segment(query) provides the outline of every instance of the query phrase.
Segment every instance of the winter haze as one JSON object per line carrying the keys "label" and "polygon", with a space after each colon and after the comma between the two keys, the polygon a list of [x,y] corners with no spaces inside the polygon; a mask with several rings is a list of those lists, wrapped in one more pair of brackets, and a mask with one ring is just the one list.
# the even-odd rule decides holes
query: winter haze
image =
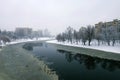
{"label": "winter haze", "polygon": [[66,27],[70,26],[75,28],[76,29],[80,28],[78,27],[89,25],[89,24],[94,25],[94,24],[99,22],[100,21],[109,21],[115,19],[119,19],[120,17],[120,0],[0,0],[0,29],[5,30],[3,29],[10,30],[14,30],[16,26],[17,27],[29,27],[35,29],[33,30],[42,29],[48,28],[51,33],[54,34],[59,33],[66,29]]}

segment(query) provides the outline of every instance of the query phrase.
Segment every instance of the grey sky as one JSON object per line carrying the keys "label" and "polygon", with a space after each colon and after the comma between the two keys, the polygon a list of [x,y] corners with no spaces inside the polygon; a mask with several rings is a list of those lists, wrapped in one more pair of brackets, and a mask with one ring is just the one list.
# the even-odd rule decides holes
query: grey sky
{"label": "grey sky", "polygon": [[52,34],[62,32],[66,27],[70,26],[75,28],[76,29],[80,28],[81,26],[85,26],[90,24],[92,25],[100,21],[110,21],[117,18],[118,19],[120,19],[120,0],[0,0],[0,27],[3,31],[5,29],[10,30],[14,30],[16,26],[17,27],[31,27],[35,29],[33,30],[49,28],[48,29],[51,31]]}

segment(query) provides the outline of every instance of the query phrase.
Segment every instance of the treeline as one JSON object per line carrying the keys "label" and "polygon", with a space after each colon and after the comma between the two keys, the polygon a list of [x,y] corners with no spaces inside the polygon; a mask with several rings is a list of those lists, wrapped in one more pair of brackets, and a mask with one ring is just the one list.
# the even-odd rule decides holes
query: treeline
{"label": "treeline", "polygon": [[6,43],[6,42],[10,42],[11,40],[9,39],[14,39],[14,37],[13,32],[9,31],[1,31],[0,29],[0,44],[1,46],[1,42]]}
{"label": "treeline", "polygon": [[32,31],[34,30],[27,28],[18,28],[17,30],[13,31],[1,30],[0,28],[0,44],[2,42],[6,43],[7,42],[13,41],[17,39],[31,39],[36,38],[37,39],[41,37],[50,37],[51,36],[49,31],[47,29],[43,30]]}
{"label": "treeline", "polygon": [[78,44],[78,43],[82,42],[83,45],[86,45],[87,41],[89,46],[90,46],[92,41],[94,40],[94,41],[96,40],[99,46],[101,44],[105,44],[107,43],[110,47],[110,45],[114,46],[117,42],[118,43],[120,44],[120,26],[108,26],[99,28],[94,26],[89,25],[86,27],[82,27],[78,30],[76,30],[69,26],[65,31],[57,35],[56,38],[59,42],[67,42],[65,41],[72,43],[70,44],[74,43]]}

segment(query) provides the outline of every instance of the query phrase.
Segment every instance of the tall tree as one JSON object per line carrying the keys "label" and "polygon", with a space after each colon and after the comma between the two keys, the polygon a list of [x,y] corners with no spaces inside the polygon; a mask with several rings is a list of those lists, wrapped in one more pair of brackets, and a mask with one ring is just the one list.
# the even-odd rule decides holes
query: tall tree
{"label": "tall tree", "polygon": [[57,41],[60,42],[61,42],[61,36],[62,38],[61,34],[58,34],[56,37]]}
{"label": "tall tree", "polygon": [[86,33],[86,28],[85,27],[81,27],[79,31],[80,36],[83,44],[86,45],[87,38]]}
{"label": "tall tree", "polygon": [[117,28],[113,26],[111,26],[109,27],[110,33],[110,39],[112,42],[112,46],[114,46],[114,43],[115,45],[117,38],[118,40]]}
{"label": "tall tree", "polygon": [[102,28],[103,39],[106,43],[107,41],[108,46],[110,46],[111,36],[112,33],[110,28],[108,26],[104,28]]}
{"label": "tall tree", "polygon": [[2,31],[1,30],[0,28],[0,35]]}
{"label": "tall tree", "polygon": [[73,28],[69,26],[66,31],[68,40],[69,41],[72,43],[73,33]]}
{"label": "tall tree", "polygon": [[75,29],[73,34],[74,36],[74,38],[76,43],[78,44],[79,38],[79,34]]}
{"label": "tall tree", "polygon": [[86,33],[88,41],[88,45],[90,46],[90,44],[93,38],[94,38],[94,34],[95,30],[93,26],[89,25],[88,25],[86,29]]}

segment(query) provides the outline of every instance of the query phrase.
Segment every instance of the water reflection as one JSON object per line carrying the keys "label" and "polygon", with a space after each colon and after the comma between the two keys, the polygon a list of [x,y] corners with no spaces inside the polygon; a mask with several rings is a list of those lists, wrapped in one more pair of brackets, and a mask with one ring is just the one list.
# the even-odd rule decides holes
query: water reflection
{"label": "water reflection", "polygon": [[112,60],[103,59],[95,57],[90,57],[92,56],[85,55],[78,53],[72,53],[67,51],[61,50],[57,50],[59,53],[64,54],[65,54],[65,57],[68,62],[72,62],[74,60],[78,62],[80,63],[78,64],[83,64],[88,70],[92,70],[96,69],[99,64],[101,68],[107,70],[111,72],[117,70],[115,69],[120,69],[120,61],[116,61]]}
{"label": "water reflection", "polygon": [[73,55],[69,53],[66,53],[65,56],[67,60],[69,63],[73,61]]}
{"label": "water reflection", "polygon": [[37,46],[41,46],[42,48],[43,44],[44,43],[25,43],[23,46],[24,49],[31,51],[33,50],[33,47]]}

